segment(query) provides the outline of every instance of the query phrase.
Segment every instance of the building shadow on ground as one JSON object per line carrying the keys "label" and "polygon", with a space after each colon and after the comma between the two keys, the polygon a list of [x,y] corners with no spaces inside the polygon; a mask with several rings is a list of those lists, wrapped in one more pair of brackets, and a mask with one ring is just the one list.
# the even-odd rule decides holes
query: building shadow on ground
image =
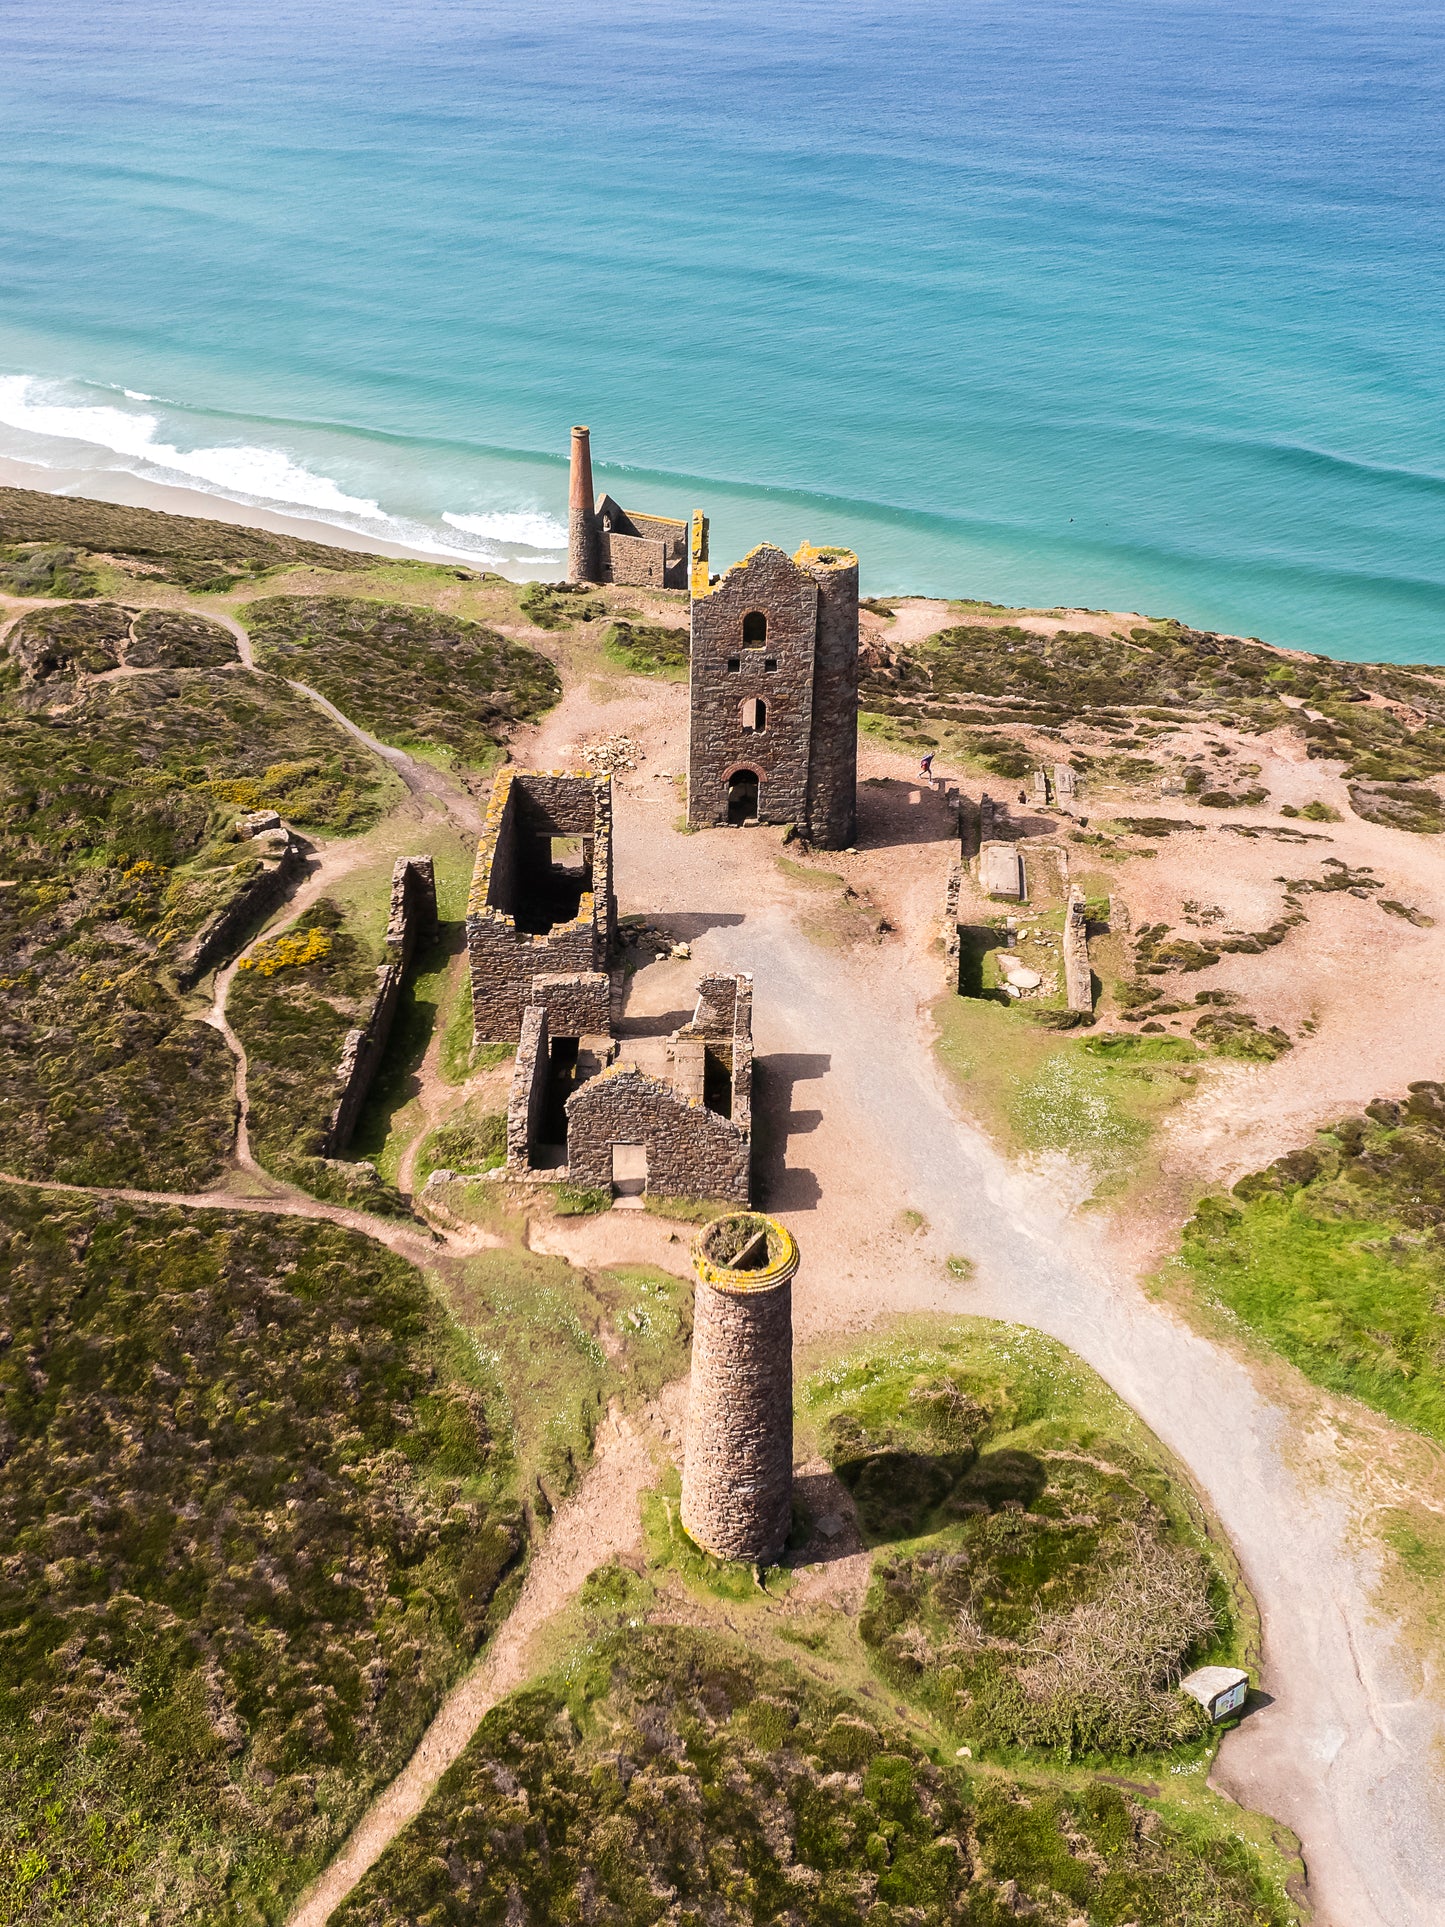
{"label": "building shadow on ground", "polygon": [[796,1084],[820,1080],[831,1070],[831,1055],[820,1053],[774,1053],[755,1060],[753,1098],[753,1176],[756,1202],[765,1210],[785,1212],[816,1210],[822,1190],[813,1171],[788,1163],[789,1139],[815,1131],[823,1119],[821,1109],[795,1109],[794,1092]]}

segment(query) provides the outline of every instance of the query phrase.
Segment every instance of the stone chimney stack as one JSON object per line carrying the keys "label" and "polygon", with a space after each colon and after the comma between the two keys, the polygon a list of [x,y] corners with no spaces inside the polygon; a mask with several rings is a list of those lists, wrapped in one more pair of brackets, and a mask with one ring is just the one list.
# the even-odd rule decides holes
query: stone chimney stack
{"label": "stone chimney stack", "polygon": [[685,1449],[681,1513],[683,1527],[699,1545],[720,1558],[767,1565],[782,1555],[791,1524],[793,1438],[791,1282],[800,1261],[792,1235],[775,1219],[745,1211],[721,1217],[705,1228],[693,1245],[692,1258],[697,1279],[690,1393]]}
{"label": "stone chimney stack", "polygon": [[573,426],[571,434],[569,505],[569,576],[573,581],[597,581],[595,511],[590,451],[590,429],[585,426]]}

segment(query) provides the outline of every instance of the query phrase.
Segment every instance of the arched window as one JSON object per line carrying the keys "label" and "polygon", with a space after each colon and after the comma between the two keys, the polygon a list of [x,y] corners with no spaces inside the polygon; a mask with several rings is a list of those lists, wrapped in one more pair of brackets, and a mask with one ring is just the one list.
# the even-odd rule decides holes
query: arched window
{"label": "arched window", "polygon": [[766,703],[762,698],[751,697],[744,700],[740,706],[741,724],[743,731],[749,733],[762,733],[766,727]]}
{"label": "arched window", "polygon": [[763,646],[766,642],[767,634],[767,618],[765,612],[753,611],[744,615],[742,627],[742,642],[745,647]]}

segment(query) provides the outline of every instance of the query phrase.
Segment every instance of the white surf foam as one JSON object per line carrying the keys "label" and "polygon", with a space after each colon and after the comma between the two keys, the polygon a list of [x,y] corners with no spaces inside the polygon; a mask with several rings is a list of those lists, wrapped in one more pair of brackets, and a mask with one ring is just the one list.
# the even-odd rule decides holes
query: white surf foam
{"label": "white surf foam", "polygon": [[475,514],[458,514],[444,510],[441,520],[462,532],[482,537],[486,542],[509,546],[513,545],[550,552],[566,548],[568,531],[556,518],[543,511],[523,510]]}
{"label": "white surf foam", "polygon": [[0,376],[0,424],[32,435],[98,447],[119,456],[136,473],[161,482],[180,477],[220,495],[249,502],[294,507],[374,521],[390,520],[377,502],[349,495],[330,478],[301,466],[280,449],[244,443],[184,450],[157,438],[158,416],[102,405],[65,400],[57,385],[22,376]]}

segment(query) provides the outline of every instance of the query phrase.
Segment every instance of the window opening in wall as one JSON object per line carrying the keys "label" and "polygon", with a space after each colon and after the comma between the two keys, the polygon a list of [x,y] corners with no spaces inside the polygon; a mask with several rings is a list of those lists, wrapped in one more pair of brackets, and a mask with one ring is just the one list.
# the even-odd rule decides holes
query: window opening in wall
{"label": "window opening in wall", "polygon": [[777,658],[771,656],[765,658],[764,665],[765,672],[775,672],[777,668]]}
{"label": "window opening in wall", "polygon": [[519,842],[517,871],[515,915],[517,930],[545,936],[554,926],[575,920],[579,914],[582,896],[592,888],[592,837],[537,835]]}
{"label": "window opening in wall", "polygon": [[648,1158],[646,1145],[617,1144],[613,1146],[612,1158],[613,1172],[612,1194],[617,1198],[640,1197],[645,1193],[648,1173]]}
{"label": "window opening in wall", "polygon": [[730,1063],[718,1049],[708,1045],[704,1057],[704,1107],[721,1116],[730,1118],[732,1114],[732,1072]]}
{"label": "window opening in wall", "polygon": [[757,820],[758,815],[760,780],[756,771],[740,770],[733,773],[728,780],[727,820],[729,825],[738,826]]}
{"label": "window opening in wall", "polygon": [[751,697],[744,700],[741,706],[741,724],[744,731],[750,733],[762,733],[766,727],[766,705],[762,698]]}
{"label": "window opening in wall", "polygon": [[[539,1137],[542,1146],[554,1153],[556,1163],[566,1163],[567,1127],[566,1103],[576,1086],[579,1040],[575,1038],[555,1037],[549,1042],[549,1058]],[[552,1159],[543,1159],[549,1166]]]}
{"label": "window opening in wall", "polygon": [[754,611],[746,614],[743,619],[742,630],[742,640],[744,647],[757,646],[765,644],[767,633],[767,618],[765,612]]}
{"label": "window opening in wall", "polygon": [[736,673],[740,670],[741,660],[739,656],[728,657],[727,666],[729,673]]}

